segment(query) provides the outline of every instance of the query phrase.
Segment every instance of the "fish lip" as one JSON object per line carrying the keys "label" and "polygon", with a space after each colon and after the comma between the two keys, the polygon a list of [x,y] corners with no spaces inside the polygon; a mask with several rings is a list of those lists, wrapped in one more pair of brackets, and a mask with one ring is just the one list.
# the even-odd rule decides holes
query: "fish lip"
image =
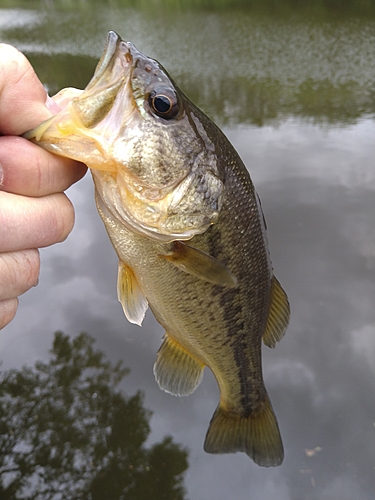
{"label": "fish lip", "polygon": [[98,89],[110,86],[115,85],[121,81],[127,81],[131,76],[134,66],[134,60],[138,52],[132,43],[123,41],[119,35],[113,31],[109,31],[107,35],[106,43],[101,57],[95,69],[94,75],[86,86],[83,92],[85,96],[90,95],[98,91]]}
{"label": "fish lip", "polygon": [[100,81],[104,74],[105,74],[117,55],[119,47],[121,44],[125,45],[125,52],[129,53],[129,49],[127,45],[116,32],[112,31],[108,31],[107,38],[105,47],[94,74],[88,85],[86,86],[85,91],[86,91],[93,87]]}

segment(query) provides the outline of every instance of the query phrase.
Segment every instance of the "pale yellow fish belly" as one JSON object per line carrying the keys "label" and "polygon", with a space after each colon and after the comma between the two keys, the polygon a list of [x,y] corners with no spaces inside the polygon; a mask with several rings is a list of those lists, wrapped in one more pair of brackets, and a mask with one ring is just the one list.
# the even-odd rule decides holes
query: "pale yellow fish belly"
{"label": "pale yellow fish belly", "polygon": [[[135,234],[111,218],[103,214],[99,209],[100,214],[104,220],[106,228],[120,260],[128,265],[133,271],[145,296],[156,318],[172,338],[178,342],[192,356],[211,369],[219,385],[222,405],[228,409],[241,411],[242,390],[238,376],[239,368],[236,364],[226,331],[220,297],[214,290],[219,287],[183,272],[174,266],[162,256],[168,251],[168,246]],[[261,369],[261,335],[256,331],[257,338],[247,339],[247,343],[253,340],[253,355],[249,357],[252,364],[252,385],[255,392],[261,396],[265,393]],[[201,238],[200,245],[203,251],[208,251]],[[238,293],[238,301],[242,297]]]}

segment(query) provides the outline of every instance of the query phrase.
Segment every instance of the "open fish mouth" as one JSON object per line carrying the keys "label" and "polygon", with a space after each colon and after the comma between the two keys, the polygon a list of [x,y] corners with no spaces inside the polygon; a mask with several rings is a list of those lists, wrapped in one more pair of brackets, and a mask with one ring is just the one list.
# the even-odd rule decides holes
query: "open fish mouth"
{"label": "open fish mouth", "polygon": [[[90,168],[107,170],[111,170],[106,152],[108,143],[113,143],[122,132],[124,122],[135,106],[131,98],[131,93],[128,88],[133,62],[131,49],[136,50],[132,44],[125,42],[114,32],[110,31],[107,37],[106,46],[92,78],[84,90],[73,88],[64,88],[51,99],[59,106],[61,111],[32,130],[25,133],[23,137],[32,140],[51,152],[86,163]],[[122,101],[117,114],[112,112],[116,101]]]}
{"label": "open fish mouth", "polygon": [[[78,114],[84,126],[88,128],[93,128],[106,117],[114,104],[120,92],[121,87],[125,87],[129,79],[133,65],[133,57],[130,49],[136,50],[132,44],[123,41],[115,32],[111,31],[108,34],[105,49],[93,76],[80,97],[73,99],[72,104],[75,110]],[[124,103],[122,100],[122,108],[124,109]]]}

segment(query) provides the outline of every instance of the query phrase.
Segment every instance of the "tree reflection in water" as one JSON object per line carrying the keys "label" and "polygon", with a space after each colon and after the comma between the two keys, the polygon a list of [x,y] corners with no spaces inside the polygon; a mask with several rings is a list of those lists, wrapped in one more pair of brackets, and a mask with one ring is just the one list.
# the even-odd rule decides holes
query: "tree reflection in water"
{"label": "tree reflection in water", "polygon": [[152,413],[143,407],[143,395],[138,391],[133,397],[126,396],[117,387],[128,371],[120,362],[115,365],[106,360],[103,353],[93,349],[94,340],[88,335],[83,333],[73,339],[57,331],[54,340],[49,363],[37,362],[34,368],[25,367],[0,373],[0,499],[42,500],[51,499],[100,500],[141,500],[158,499],[181,500],[185,498],[183,475],[188,467],[188,452],[169,437],[147,449],[144,445],[150,431],[149,421]]}

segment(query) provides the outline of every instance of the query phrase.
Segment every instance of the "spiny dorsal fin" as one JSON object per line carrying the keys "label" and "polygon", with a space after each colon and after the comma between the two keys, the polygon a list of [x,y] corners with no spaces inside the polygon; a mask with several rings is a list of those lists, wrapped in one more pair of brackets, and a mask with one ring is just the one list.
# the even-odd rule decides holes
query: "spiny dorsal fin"
{"label": "spiny dorsal fin", "polygon": [[272,466],[277,466],[282,463],[284,454],[282,442],[276,418],[272,408],[268,396],[257,411],[245,416],[235,412],[226,410],[219,404],[211,420],[204,444],[204,450],[209,453],[223,453],[244,452],[259,465],[267,467]]}
{"label": "spiny dorsal fin", "polygon": [[118,295],[118,299],[122,305],[125,315],[129,321],[140,326],[141,326],[148,307],[148,302],[140,287],[132,269],[121,261],[119,261],[117,289]]}
{"label": "spiny dorsal fin", "polygon": [[154,366],[154,374],[159,387],[163,390],[177,396],[183,396],[192,393],[200,383],[203,377],[204,364],[199,361],[195,358],[166,332],[163,343],[160,348],[157,355],[157,359]]}
{"label": "spiny dorsal fin", "polygon": [[175,241],[171,252],[165,255],[161,255],[178,268],[187,273],[195,276],[205,281],[227,287],[232,288],[237,287],[237,281],[235,277],[225,266],[216,259],[202,251],[190,246],[183,242],[179,241]]}
{"label": "spiny dorsal fin", "polygon": [[273,276],[271,287],[271,303],[265,331],[263,335],[263,340],[264,344],[271,348],[275,347],[276,343],[282,338],[285,333],[289,321],[290,313],[290,308],[287,296],[277,279]]}

